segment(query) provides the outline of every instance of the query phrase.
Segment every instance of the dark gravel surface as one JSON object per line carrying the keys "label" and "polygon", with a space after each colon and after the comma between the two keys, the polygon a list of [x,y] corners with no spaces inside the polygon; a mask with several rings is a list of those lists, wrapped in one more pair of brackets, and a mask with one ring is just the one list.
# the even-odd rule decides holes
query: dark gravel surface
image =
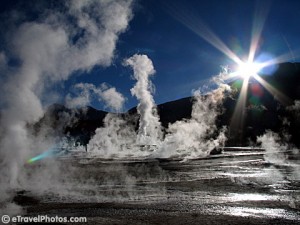
{"label": "dark gravel surface", "polygon": [[282,166],[266,162],[263,157],[264,153],[260,150],[246,150],[240,149],[236,151],[226,151],[221,155],[214,155],[209,158],[193,160],[182,162],[177,160],[161,159],[126,161],[112,161],[97,159],[84,159],[64,160],[64,167],[72,167],[72,185],[73,189],[69,189],[69,194],[54,193],[50,192],[38,195],[25,191],[19,191],[13,201],[24,207],[25,214],[29,216],[41,215],[69,217],[73,216],[80,217],[87,217],[87,222],[82,224],[221,224],[300,224],[300,198],[299,161],[297,157]]}

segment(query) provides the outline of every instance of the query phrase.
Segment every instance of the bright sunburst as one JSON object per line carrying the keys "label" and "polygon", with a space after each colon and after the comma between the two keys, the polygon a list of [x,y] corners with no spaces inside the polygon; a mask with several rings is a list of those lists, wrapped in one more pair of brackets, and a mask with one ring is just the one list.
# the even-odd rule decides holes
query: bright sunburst
{"label": "bright sunburst", "polygon": [[240,76],[245,79],[246,78],[248,78],[257,74],[261,68],[261,65],[257,63],[247,61],[249,62],[243,62],[239,64],[237,72],[239,76]]}
{"label": "bright sunburst", "polygon": [[275,58],[270,59],[266,61],[259,61],[255,58],[259,45],[262,32],[268,11],[269,5],[266,0],[265,2],[258,4],[255,10],[253,21],[252,33],[247,60],[243,60],[218,37],[199,17],[191,16],[193,14],[186,14],[179,8],[175,9],[171,12],[175,18],[209,43],[223,53],[235,63],[236,68],[229,68],[225,73],[222,79],[231,81],[242,77],[243,82],[234,112],[232,116],[230,127],[234,129],[243,130],[243,122],[245,117],[248,87],[250,79],[255,79],[281,103],[285,105],[290,101],[289,98],[268,83],[260,76],[258,74],[263,68],[282,62],[288,61],[290,58],[290,54],[285,54]]}

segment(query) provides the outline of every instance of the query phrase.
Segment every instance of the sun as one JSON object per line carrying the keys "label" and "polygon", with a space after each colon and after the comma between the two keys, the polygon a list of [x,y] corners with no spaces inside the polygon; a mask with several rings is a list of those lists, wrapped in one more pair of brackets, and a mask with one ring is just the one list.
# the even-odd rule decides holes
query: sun
{"label": "sun", "polygon": [[245,79],[246,78],[250,78],[252,76],[257,75],[257,74],[261,68],[259,64],[254,62],[243,62],[239,63],[237,72],[239,75],[240,76]]}

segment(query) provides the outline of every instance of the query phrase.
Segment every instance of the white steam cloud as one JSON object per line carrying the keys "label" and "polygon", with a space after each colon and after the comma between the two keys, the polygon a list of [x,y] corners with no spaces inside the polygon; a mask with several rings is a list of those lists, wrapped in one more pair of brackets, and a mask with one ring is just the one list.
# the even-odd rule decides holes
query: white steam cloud
{"label": "white steam cloud", "polygon": [[119,111],[123,108],[124,103],[126,99],[122,94],[117,91],[115,87],[113,87],[107,88],[106,85],[102,85],[102,89],[103,88],[101,93],[101,97],[105,103],[105,105],[109,108],[114,110]]}
{"label": "white steam cloud", "polygon": [[131,66],[134,72],[133,77],[137,81],[135,85],[131,90],[131,95],[136,96],[139,101],[139,103],[137,107],[137,111],[140,116],[140,119],[138,135],[138,143],[143,144],[152,145],[157,143],[161,137],[161,127],[157,113],[157,111],[152,94],[152,90],[153,88],[152,83],[149,79],[155,72],[152,62],[146,55],[139,55],[135,54],[135,55],[125,61],[123,65]]}
{"label": "white steam cloud", "polygon": [[[289,143],[291,136],[284,128],[280,133],[276,133],[268,129],[263,135],[257,137],[257,141],[266,152],[264,158],[266,162],[278,165],[284,165],[291,164],[291,160],[288,160],[288,155],[295,155],[299,154],[299,150],[293,145]],[[294,120],[293,123],[297,123],[300,113],[300,100],[295,100],[294,104],[286,107],[287,112],[292,112],[292,117],[288,118]],[[282,125],[289,127],[291,124],[285,116],[282,120]]]}
{"label": "white steam cloud", "polygon": [[[19,177],[25,161],[31,156],[34,149],[45,148],[44,143],[41,147],[31,136],[27,129],[27,125],[39,120],[44,113],[40,99],[46,96],[45,90],[53,83],[66,80],[75,70],[88,71],[95,66],[108,66],[112,61],[118,35],[126,30],[129,21],[132,17],[131,0],[126,1],[88,0],[83,1],[78,0],[74,1],[67,1],[66,5],[69,10],[62,13],[55,11],[50,11],[45,19],[34,22],[25,22],[18,27],[10,41],[12,48],[10,54],[21,62],[19,66],[8,74],[1,85],[0,104],[2,107],[1,117],[0,165],[1,169],[1,200],[6,198],[5,194],[8,189],[21,186]],[[107,89],[103,91],[103,99],[107,101],[108,106],[118,108],[122,102],[121,95],[117,95],[117,100],[109,102],[110,97],[118,92],[113,89]],[[1,53],[1,61],[5,62],[7,54]],[[71,18],[73,22],[69,23]]]}
{"label": "white steam cloud", "polygon": [[107,84],[103,83],[98,87],[97,88],[94,84],[86,83],[79,83],[73,86],[76,96],[72,97],[71,93],[66,96],[66,105],[71,108],[79,107],[83,107],[91,104],[91,102],[93,98],[97,98],[97,101],[104,101],[105,105],[105,107],[109,108],[115,111],[120,111],[123,107],[124,103],[126,99],[125,98],[122,94],[117,91],[115,87],[109,87]]}
{"label": "white steam cloud", "polygon": [[91,103],[92,99],[91,95],[95,94],[93,92],[96,87],[92,84],[83,83],[79,83],[79,84],[74,85],[73,89],[76,94],[76,96],[74,97],[69,93],[66,97],[65,101],[67,106],[71,108],[82,107],[89,105]]}
{"label": "white steam cloud", "polygon": [[287,107],[287,110],[294,112],[296,115],[297,116],[299,117],[300,115],[300,100],[295,100],[293,105]]}
{"label": "white steam cloud", "polygon": [[[215,148],[224,147],[226,139],[225,133],[227,128],[225,127],[218,132],[215,124],[217,116],[219,115],[218,105],[222,102],[224,96],[225,86],[223,86],[212,92],[206,96],[202,96],[198,90],[194,94],[194,100],[191,119],[187,120],[179,121],[169,125],[165,139],[158,152],[163,157],[182,157],[187,158],[204,157],[210,154],[211,151]],[[218,133],[217,137],[213,138],[213,134]]]}
{"label": "white steam cloud", "polygon": [[271,131],[267,131],[264,135],[257,137],[257,143],[261,143],[261,147],[265,149],[266,153],[265,152],[264,158],[267,162],[279,165],[285,164],[287,159],[285,153],[286,153],[288,149],[288,145],[284,143],[281,143],[281,139],[279,135],[278,134]]}
{"label": "white steam cloud", "polygon": [[96,156],[100,156],[106,158],[112,158],[110,157],[119,158],[134,156],[137,156],[136,152],[140,152],[135,149],[136,145],[136,133],[133,126],[124,119],[118,115],[109,113],[104,120],[104,127],[98,128],[95,133],[94,137],[90,141],[88,147],[89,154]]}

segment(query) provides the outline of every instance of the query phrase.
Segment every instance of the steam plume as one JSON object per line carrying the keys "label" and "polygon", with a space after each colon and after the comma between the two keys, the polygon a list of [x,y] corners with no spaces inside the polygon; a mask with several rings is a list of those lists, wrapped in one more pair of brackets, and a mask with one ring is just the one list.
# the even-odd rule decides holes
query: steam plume
{"label": "steam plume", "polygon": [[95,134],[89,143],[89,153],[95,156],[108,157],[108,158],[113,157],[119,157],[119,158],[132,156],[136,154],[134,147],[136,143],[136,133],[133,126],[125,120],[119,115],[108,113],[104,120],[104,127],[100,128],[96,130]]}
{"label": "steam plume", "polygon": [[280,143],[281,139],[279,135],[269,130],[263,135],[258,137],[257,140],[258,143],[261,143],[261,147],[265,149],[266,151],[264,158],[267,162],[279,165],[285,164],[286,162],[286,156],[285,154],[288,148],[287,144]]}
{"label": "steam plume", "polygon": [[140,151],[141,145],[157,145],[161,140],[162,134],[161,127],[152,95],[152,90],[153,86],[149,78],[155,71],[151,60],[145,55],[135,55],[125,61],[124,65],[132,67],[134,72],[134,78],[138,81],[131,90],[132,95],[136,96],[139,101],[140,101],[137,110],[140,117],[138,134],[136,134],[133,124],[120,116],[112,114],[108,114],[104,120],[104,128],[98,128],[94,136],[89,143],[89,151],[93,154],[104,157],[140,157],[145,156],[150,153],[146,151],[144,152]]}
{"label": "steam plume", "polygon": [[[200,91],[194,91],[194,100],[191,119],[187,120],[179,121],[169,125],[165,139],[160,148],[158,153],[163,157],[182,157],[186,158],[205,157],[215,148],[223,147],[225,143],[226,139],[225,133],[226,129],[225,127],[221,130],[217,132],[215,122],[217,115],[219,114],[218,105],[223,101],[225,86],[221,86],[220,88],[212,92],[206,96],[201,96]],[[214,140],[213,135],[218,132],[217,136]]]}
{"label": "steam plume", "polygon": [[131,95],[136,96],[139,101],[137,109],[138,113],[140,116],[140,121],[138,133],[138,143],[143,144],[150,145],[157,144],[161,137],[161,127],[157,113],[156,107],[154,101],[152,94],[153,86],[149,79],[155,72],[152,62],[146,55],[138,55],[136,54],[130,58],[126,60],[124,64],[132,67],[134,73],[133,76],[137,82],[131,90]]}

